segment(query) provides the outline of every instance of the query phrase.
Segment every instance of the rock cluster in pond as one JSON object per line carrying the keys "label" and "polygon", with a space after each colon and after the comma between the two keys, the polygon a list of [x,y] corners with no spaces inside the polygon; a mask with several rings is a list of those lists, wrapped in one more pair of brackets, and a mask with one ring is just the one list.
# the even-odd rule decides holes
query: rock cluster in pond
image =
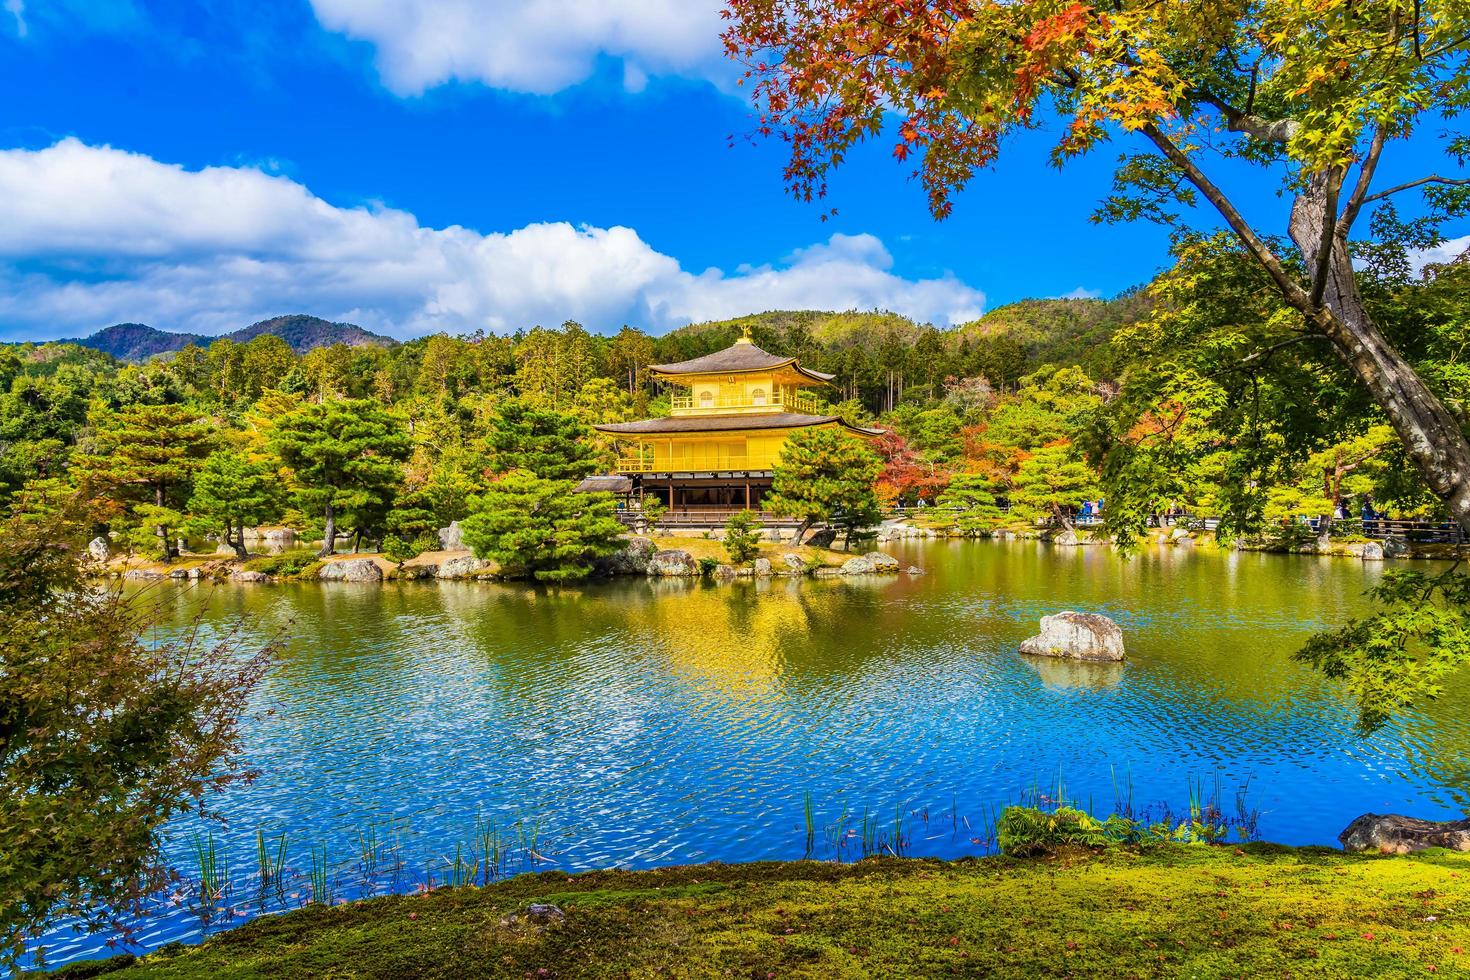
{"label": "rock cluster in pond", "polygon": [[652,558],[659,549],[651,539],[641,536],[634,536],[627,539],[622,549],[600,562],[600,569],[604,574],[615,575],[649,575]]}
{"label": "rock cluster in pond", "polygon": [[1440,847],[1460,851],[1470,851],[1470,819],[1440,822],[1426,820],[1399,815],[1364,814],[1353,821],[1339,835],[1338,840],[1345,851],[1354,852],[1368,851],[1391,854],[1405,854],[1431,847]]}
{"label": "rock cluster in pond", "polygon": [[1121,628],[1112,620],[1100,614],[1065,611],[1060,613],[1042,617],[1040,621],[1041,633],[1022,642],[1020,652],[1025,654],[1067,658],[1087,661],[1120,662],[1126,658]]}

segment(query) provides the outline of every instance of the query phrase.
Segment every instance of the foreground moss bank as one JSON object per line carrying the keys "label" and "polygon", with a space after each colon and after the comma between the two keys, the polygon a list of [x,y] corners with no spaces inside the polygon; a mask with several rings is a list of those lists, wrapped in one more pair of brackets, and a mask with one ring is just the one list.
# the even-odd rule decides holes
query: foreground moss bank
{"label": "foreground moss bank", "polygon": [[[527,875],[483,889],[456,889],[296,912],[258,920],[196,946],[147,957],[108,974],[109,978],[212,977],[704,977],[1151,976],[1465,976],[1470,968],[1470,856],[1432,850],[1406,859],[1256,845],[1241,849],[1174,846],[1148,852],[1075,852],[1033,861],[998,858],[958,861],[872,860],[853,865],[807,862],[692,866],[654,871]],[[539,925],[525,914],[531,903],[555,903],[566,920]],[[94,975],[99,964],[79,964],[59,975]]]}

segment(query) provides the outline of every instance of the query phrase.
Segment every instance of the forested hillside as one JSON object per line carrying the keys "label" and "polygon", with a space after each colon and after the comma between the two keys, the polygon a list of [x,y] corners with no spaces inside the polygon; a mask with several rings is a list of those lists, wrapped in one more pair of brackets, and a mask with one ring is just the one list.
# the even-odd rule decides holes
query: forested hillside
{"label": "forested hillside", "polygon": [[[587,466],[606,469],[616,447],[587,426],[666,413],[669,391],[649,376],[648,365],[683,360],[726,347],[748,328],[757,345],[836,376],[819,409],[887,432],[873,444],[882,464],[876,490],[887,501],[936,501],[964,509],[976,534],[1002,519],[998,500],[1012,505],[1007,517],[1065,524],[1082,502],[1107,496],[1109,525],[1124,534],[1148,514],[1171,505],[1222,518],[1229,533],[1247,533],[1298,515],[1332,515],[1368,502],[1410,513],[1436,512],[1381,414],[1323,346],[1305,342],[1252,265],[1223,238],[1182,241],[1175,266],[1146,288],[1113,300],[1042,300],[1013,304],[953,330],[940,330],[887,313],[774,312],[687,327],[657,338],[632,327],[601,337],[574,323],[506,335],[430,336],[399,344],[315,344],[330,337],[363,338],[312,318],[285,318],[248,328],[254,337],[186,344],[171,355],[133,364],[71,343],[0,347],[0,499],[24,513],[43,513],[79,496],[96,522],[161,555],[184,533],[220,536],[243,522],[285,522],[316,535],[328,520],[369,541],[395,540],[398,552],[429,543],[428,531],[465,516],[518,464],[495,435],[507,426],[554,431],[562,445],[591,445]],[[1470,304],[1470,265],[1434,267],[1422,278],[1364,276],[1363,287],[1383,327],[1457,411],[1470,394],[1463,358]],[[332,464],[313,477],[313,453],[350,444],[354,469]]]}

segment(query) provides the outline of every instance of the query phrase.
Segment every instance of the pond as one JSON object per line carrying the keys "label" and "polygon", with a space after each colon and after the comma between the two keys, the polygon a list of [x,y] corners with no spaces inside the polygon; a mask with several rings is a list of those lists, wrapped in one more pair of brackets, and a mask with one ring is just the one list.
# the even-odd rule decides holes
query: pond
{"label": "pond", "polygon": [[[1358,612],[1383,566],[1342,559],[1158,548],[1125,563],[1108,549],[1059,549],[1031,542],[913,542],[889,549],[927,574],[893,578],[712,584],[627,579],[575,588],[461,584],[157,587],[148,592],[180,631],[198,615],[212,629],[244,617],[255,634],[284,630],[290,638],[248,728],[248,759],[263,775],[217,801],[229,824],[211,832],[229,888],[207,903],[190,884],[139,929],[145,949],[308,901],[315,886],[332,900],[498,873],[800,857],[856,858],[867,848],[948,857],[987,852],[993,812],[1029,791],[1065,795],[1109,813],[1120,795],[1150,813],[1182,809],[1201,780],[1232,814],[1240,788],[1265,840],[1330,844],[1351,818],[1369,810],[1458,817],[1470,782],[1470,713],[1463,685],[1398,728],[1364,741],[1353,734],[1354,713],[1339,692],[1288,657],[1309,634]],[[1103,612],[1122,624],[1130,657],[1126,666],[1084,667],[1016,654],[1043,614],[1067,608]],[[106,952],[105,938],[60,931],[46,940],[51,964]],[[196,844],[211,836],[191,821],[174,828],[172,849],[185,876],[197,876]],[[280,888],[258,888],[257,833],[273,855],[284,833],[285,865]]]}

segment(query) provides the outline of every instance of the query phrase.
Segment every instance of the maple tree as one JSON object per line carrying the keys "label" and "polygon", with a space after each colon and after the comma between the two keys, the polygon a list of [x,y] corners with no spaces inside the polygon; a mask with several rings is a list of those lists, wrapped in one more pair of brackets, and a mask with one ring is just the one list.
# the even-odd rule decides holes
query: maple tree
{"label": "maple tree", "polygon": [[[1453,120],[1470,104],[1470,8],[1460,0],[1237,0],[1206,4],[1167,0],[1120,0],[1105,6],[1055,0],[726,0],[725,51],[743,64],[759,112],[757,133],[786,141],[790,151],[784,177],[794,196],[810,202],[826,195],[828,174],[860,143],[896,131],[895,158],[913,161],[935,218],[950,214],[955,192],[998,156],[1004,137],[1054,114],[1066,123],[1052,154],[1058,164],[1119,137],[1141,141],[1143,151],[1124,155],[1098,219],[1177,222],[1201,200],[1211,205],[1297,317],[1294,334],[1277,343],[1326,341],[1380,407],[1422,479],[1456,521],[1470,531],[1470,446],[1457,417],[1387,337],[1365,307],[1355,259],[1379,275],[1407,276],[1406,249],[1438,243],[1444,221],[1470,212],[1470,179],[1429,173],[1383,187],[1379,177],[1384,157],[1434,115]],[[1218,182],[1220,167],[1243,163],[1261,168],[1291,199],[1286,244],[1262,229]],[[1445,135],[1447,154],[1461,165],[1470,153],[1470,137],[1451,131]],[[1401,218],[1396,203],[1406,192],[1420,195],[1418,215]],[[1265,180],[1249,186],[1273,193]]]}

